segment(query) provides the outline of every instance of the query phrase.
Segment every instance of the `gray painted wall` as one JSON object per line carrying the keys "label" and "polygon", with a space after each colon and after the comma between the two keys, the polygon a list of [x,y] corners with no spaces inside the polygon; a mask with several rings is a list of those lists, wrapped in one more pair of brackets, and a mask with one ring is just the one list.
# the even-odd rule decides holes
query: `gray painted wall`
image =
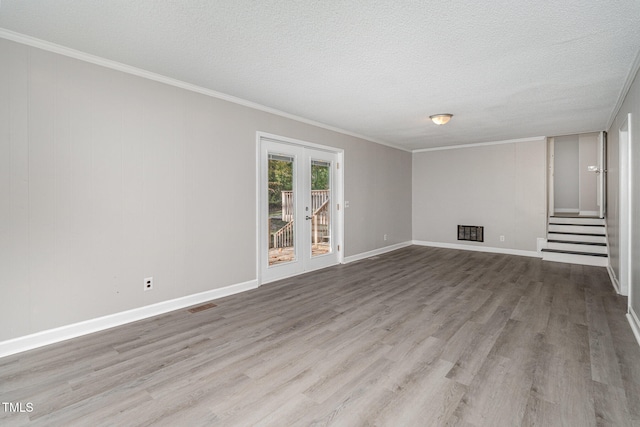
{"label": "gray painted wall", "polygon": [[619,139],[618,130],[611,128],[607,133],[607,176],[606,213],[605,215],[607,228],[608,244],[610,264],[616,278],[620,278],[620,228],[620,178]]}
{"label": "gray painted wall", "polygon": [[594,214],[599,212],[597,197],[597,191],[598,175],[594,172],[588,171],[588,166],[598,165],[598,133],[591,133],[587,134],[582,134],[578,135],[579,143],[579,181],[580,201],[579,208],[581,214]]}
{"label": "gray painted wall", "polygon": [[[345,149],[345,199],[350,201],[350,208],[345,210],[345,256],[355,255],[411,239],[411,154],[361,139],[23,45],[0,39],[0,238],[0,340],[7,339],[180,297],[256,279],[256,131],[261,131]],[[154,291],[143,292],[143,277],[154,276]]]}
{"label": "gray painted wall", "polygon": [[[481,246],[531,251],[537,251],[537,237],[546,237],[546,138],[538,141],[492,145],[415,153],[413,159],[413,240]],[[485,243],[458,241],[456,232],[458,225],[479,225],[485,227]],[[500,242],[499,235],[505,235],[505,242]]]}
{"label": "gray painted wall", "polygon": [[[629,305],[636,315],[640,315],[640,264],[638,260],[640,256],[640,225],[637,219],[640,218],[640,148],[640,98],[640,79],[637,73],[620,109],[608,131],[609,141],[609,165],[613,168],[614,156],[619,158],[618,151],[619,144],[618,137],[618,131],[626,119],[628,113],[632,113],[632,121],[630,125],[632,135],[631,184],[632,195],[631,200],[632,211],[631,238],[632,245],[631,256],[632,260]],[[619,239],[611,238],[611,233],[619,228],[619,212],[613,207],[614,200],[610,199],[607,217],[607,227],[609,232],[612,255],[611,263],[616,274],[619,275],[619,248]],[[618,194],[619,184],[614,176],[619,169],[614,169],[613,174],[609,168],[608,184],[609,198],[614,194]]]}
{"label": "gray painted wall", "polygon": [[562,210],[570,210],[578,212],[579,208],[579,142],[578,135],[567,135],[567,136],[554,137],[554,208],[562,213]]}

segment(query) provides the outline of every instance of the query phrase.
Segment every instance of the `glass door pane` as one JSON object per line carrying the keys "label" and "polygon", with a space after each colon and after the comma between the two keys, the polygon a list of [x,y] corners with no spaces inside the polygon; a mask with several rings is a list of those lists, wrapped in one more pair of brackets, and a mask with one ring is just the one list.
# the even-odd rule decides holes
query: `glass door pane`
{"label": "glass door pane", "polygon": [[295,261],[296,259],[294,225],[295,212],[294,187],[294,157],[282,154],[268,153],[268,232],[269,250],[268,259],[269,266]]}
{"label": "glass door pane", "polygon": [[310,238],[311,248],[311,258],[332,252],[331,249],[331,162],[312,158],[310,170],[311,194],[310,201],[311,199],[310,215],[306,218],[311,221],[311,234]]}
{"label": "glass door pane", "polygon": [[259,233],[259,278],[261,283],[265,283],[337,264],[340,253],[339,239],[335,236],[340,230],[340,224],[336,224],[339,214],[336,199],[341,187],[338,163],[341,157],[336,153],[264,138],[260,140],[259,191],[258,201],[260,222]]}

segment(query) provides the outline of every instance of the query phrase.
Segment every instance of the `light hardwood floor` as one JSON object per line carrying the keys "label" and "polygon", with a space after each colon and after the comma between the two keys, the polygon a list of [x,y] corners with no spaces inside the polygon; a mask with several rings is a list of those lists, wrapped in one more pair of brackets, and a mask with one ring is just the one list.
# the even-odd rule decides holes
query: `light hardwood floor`
{"label": "light hardwood floor", "polygon": [[258,289],[215,301],[218,306],[194,313],[186,309],[28,352],[0,359],[0,401],[33,403],[32,413],[5,413],[0,406],[0,425],[68,426],[207,425],[242,426],[339,425],[422,426],[429,425],[492,426],[640,426],[640,349],[625,318],[626,298],[615,295],[605,268],[544,262],[531,258],[411,246],[388,254],[266,285]]}

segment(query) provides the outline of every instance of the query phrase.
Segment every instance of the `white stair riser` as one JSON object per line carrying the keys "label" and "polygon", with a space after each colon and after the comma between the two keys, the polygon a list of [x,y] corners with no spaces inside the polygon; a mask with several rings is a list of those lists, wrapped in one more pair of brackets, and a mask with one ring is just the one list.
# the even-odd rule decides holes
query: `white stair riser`
{"label": "white stair riser", "polygon": [[607,246],[587,245],[564,243],[548,242],[547,248],[567,251],[586,252],[592,253],[607,254]]}
{"label": "white stair riser", "polygon": [[580,242],[606,243],[606,239],[605,236],[585,236],[581,235],[561,234],[549,234],[547,239],[554,240],[564,240]]}
{"label": "white stair riser", "polygon": [[549,228],[548,231],[558,232],[575,233],[580,233],[595,234],[604,235],[604,227],[595,227],[580,225],[563,225],[549,224]]}
{"label": "white stair riser", "polygon": [[595,254],[608,255],[607,246],[579,244],[578,242],[601,243],[607,244],[605,235],[604,220],[595,218],[568,218],[558,217],[556,218],[549,218],[548,231],[548,240],[556,240],[567,241],[570,243],[565,243],[547,242],[547,249],[562,251],[573,252],[593,253],[595,255],[582,255],[558,252],[542,252],[543,260],[556,262],[585,265],[605,267],[610,263],[607,256],[598,256]]}
{"label": "white stair riser", "polygon": [[546,261],[558,262],[574,264],[586,265],[604,267],[608,267],[608,258],[604,257],[559,253],[543,252],[543,260]]}
{"label": "white stair riser", "polygon": [[594,218],[583,218],[561,217],[549,218],[548,224],[549,223],[575,224],[587,224],[600,225],[604,225],[604,219]]}

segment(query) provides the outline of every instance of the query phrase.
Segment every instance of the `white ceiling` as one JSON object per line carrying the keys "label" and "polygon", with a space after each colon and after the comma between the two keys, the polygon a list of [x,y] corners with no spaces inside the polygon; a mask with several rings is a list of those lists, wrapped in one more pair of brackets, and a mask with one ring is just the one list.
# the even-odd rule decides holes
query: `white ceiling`
{"label": "white ceiling", "polygon": [[[151,0],[64,0],[48,1],[0,0],[0,27],[256,103],[383,142],[412,149],[594,131],[605,129],[640,50],[640,0],[529,0],[458,1],[454,0],[216,0],[155,1]],[[447,126],[435,126],[427,116],[447,112],[455,115]]]}

